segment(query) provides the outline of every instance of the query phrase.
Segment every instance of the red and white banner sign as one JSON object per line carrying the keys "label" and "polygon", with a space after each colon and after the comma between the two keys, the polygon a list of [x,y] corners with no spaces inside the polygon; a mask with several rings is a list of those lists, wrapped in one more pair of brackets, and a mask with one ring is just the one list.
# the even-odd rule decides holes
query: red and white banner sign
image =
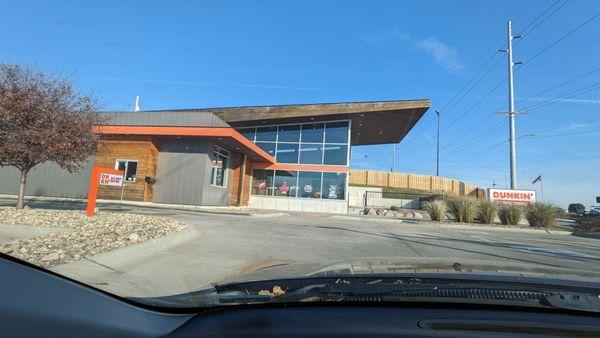
{"label": "red and white banner sign", "polygon": [[123,184],[123,175],[114,174],[108,173],[102,173],[101,171],[100,175],[99,182],[100,185],[111,186],[122,186]]}
{"label": "red and white banner sign", "polygon": [[529,190],[523,190],[501,189],[494,189],[490,188],[488,191],[488,200],[504,203],[511,203],[526,204],[530,203],[535,202],[535,191]]}

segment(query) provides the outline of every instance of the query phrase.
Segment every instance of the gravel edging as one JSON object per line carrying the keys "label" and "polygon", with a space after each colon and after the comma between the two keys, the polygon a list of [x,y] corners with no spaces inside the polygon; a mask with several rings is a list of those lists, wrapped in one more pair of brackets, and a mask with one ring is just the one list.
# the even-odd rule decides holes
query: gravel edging
{"label": "gravel edging", "polygon": [[448,223],[410,219],[392,218],[373,216],[372,217],[366,216],[357,216],[333,215],[328,218],[338,219],[355,220],[374,222],[389,222],[398,223],[421,224],[425,223],[430,226],[437,226],[441,228],[454,229],[474,230],[497,231],[517,232],[536,233],[546,233],[560,235],[573,235],[572,231],[563,230],[543,229],[518,227],[494,225],[485,225],[458,223]]}
{"label": "gravel edging", "polygon": [[28,226],[65,228],[69,230],[10,242],[0,246],[0,251],[42,267],[49,267],[74,261],[134,244],[150,240],[183,230],[186,226],[181,221],[167,217],[114,212],[99,212],[93,217],[87,217],[82,210],[18,209],[12,207],[0,208],[0,223],[11,224],[23,224]]}

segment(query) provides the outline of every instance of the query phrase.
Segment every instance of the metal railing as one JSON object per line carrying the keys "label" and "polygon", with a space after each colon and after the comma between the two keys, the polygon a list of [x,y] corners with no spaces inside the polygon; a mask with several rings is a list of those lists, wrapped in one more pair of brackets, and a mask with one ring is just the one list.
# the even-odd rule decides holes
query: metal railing
{"label": "metal railing", "polygon": [[425,202],[440,199],[444,199],[445,195],[441,195],[422,193],[406,193],[396,192],[374,191],[366,191],[364,194],[364,208],[381,208],[388,209],[394,206],[403,209],[421,210]]}

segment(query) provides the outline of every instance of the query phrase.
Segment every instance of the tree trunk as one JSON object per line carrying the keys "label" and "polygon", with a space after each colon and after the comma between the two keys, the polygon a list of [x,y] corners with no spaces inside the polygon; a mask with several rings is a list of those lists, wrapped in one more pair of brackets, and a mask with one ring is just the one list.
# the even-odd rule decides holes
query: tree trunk
{"label": "tree trunk", "polygon": [[17,204],[16,208],[19,209],[23,209],[25,205],[24,202],[25,188],[27,175],[28,171],[26,170],[22,170],[20,171],[19,190]]}

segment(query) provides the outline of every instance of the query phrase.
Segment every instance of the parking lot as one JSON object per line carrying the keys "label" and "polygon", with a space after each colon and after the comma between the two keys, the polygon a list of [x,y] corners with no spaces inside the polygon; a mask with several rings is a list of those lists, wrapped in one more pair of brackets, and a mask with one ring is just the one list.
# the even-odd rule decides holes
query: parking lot
{"label": "parking lot", "polygon": [[127,296],[150,296],[172,294],[201,288],[241,272],[271,265],[368,260],[376,258],[390,258],[431,257],[450,258],[457,261],[469,259],[527,264],[549,268],[570,268],[595,271],[600,260],[600,240],[561,234],[552,234],[541,231],[536,232],[487,230],[479,228],[457,227],[442,227],[438,224],[423,222],[406,222],[384,219],[348,218],[319,214],[299,214],[260,216],[227,215],[164,209],[149,209],[123,206],[115,208],[126,212],[146,213],[177,217],[187,223],[189,227],[182,232],[52,268],[55,271],[112,292]]}

